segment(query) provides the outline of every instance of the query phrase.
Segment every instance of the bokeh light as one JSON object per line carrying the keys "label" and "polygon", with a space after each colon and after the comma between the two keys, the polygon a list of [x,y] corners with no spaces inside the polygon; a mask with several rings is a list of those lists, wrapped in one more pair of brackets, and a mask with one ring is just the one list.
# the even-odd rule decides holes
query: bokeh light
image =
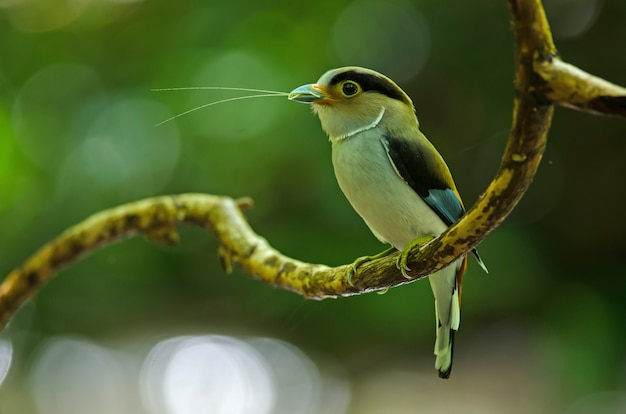
{"label": "bokeh light", "polygon": [[43,345],[33,363],[31,378],[31,390],[39,414],[53,414],[112,413],[110,412],[123,413],[128,411],[129,397],[122,368],[109,349],[84,340],[65,338],[54,338]]}
{"label": "bokeh light", "polygon": [[6,377],[9,371],[11,364],[13,356],[13,350],[11,341],[7,339],[3,336],[0,336],[0,384],[1,386]]}
{"label": "bokeh light", "polygon": [[[336,363],[332,375],[322,374],[316,363],[301,350],[286,342],[270,338],[256,338],[245,340],[223,335],[173,336],[150,346],[151,341],[145,338],[128,338],[106,346],[82,338],[54,337],[37,349],[30,372],[30,390],[38,413],[45,414],[93,412],[114,412],[118,414],[181,414],[201,412],[239,414],[346,414],[350,401],[350,389],[347,378],[340,374]],[[10,345],[0,341],[0,356],[10,355]],[[13,407],[0,403],[0,409]]]}
{"label": "bokeh light", "polygon": [[197,412],[209,412],[217,414],[270,414],[274,402],[276,391],[267,367],[264,360],[252,347],[241,341],[221,336],[205,336],[203,337],[174,338],[157,345],[149,355],[142,371],[142,388],[146,406],[150,408],[150,412],[178,414]]}
{"label": "bokeh light", "polygon": [[18,30],[30,33],[36,33],[49,32],[63,27],[73,22],[81,16],[92,2],[92,0],[65,0],[61,1],[53,0],[3,0],[0,4],[0,8],[3,8],[10,21]]}
{"label": "bokeh light", "polygon": [[[205,335],[172,338],[160,342],[151,350],[142,367],[140,381],[142,399],[148,412],[156,414],[162,413],[175,414],[202,412],[233,414],[312,414],[316,413],[341,414],[348,408],[349,395],[345,386],[338,386],[331,390],[324,389],[324,380],[314,362],[301,351],[288,343],[268,338],[260,338],[247,341],[220,335]],[[331,378],[337,386],[338,378]]]}
{"label": "bokeh light", "polygon": [[[246,139],[263,137],[267,130],[278,122],[280,113],[279,108],[284,106],[288,103],[286,97],[266,97],[244,101],[228,102],[200,110],[188,116],[196,130],[209,139],[218,140]],[[281,73],[263,58],[249,51],[241,51],[230,51],[222,55],[207,57],[203,63],[199,65],[196,72],[190,80],[190,86],[205,86],[242,87],[260,89],[271,89],[270,85],[280,85]],[[188,109],[197,107],[229,97],[246,95],[240,92],[218,93],[214,91],[200,91],[195,93],[189,93]],[[185,119],[180,119],[179,122],[190,122]],[[246,93],[250,95],[255,93]]]}
{"label": "bokeh light", "polygon": [[603,0],[545,0],[545,8],[552,18],[550,22],[553,33],[557,38],[574,38],[582,35],[592,27],[603,7]]}
{"label": "bokeh light", "polygon": [[342,12],[335,23],[333,39],[337,56],[344,65],[354,65],[372,68],[386,74],[397,82],[405,81],[417,75],[427,60],[431,43],[429,29],[424,18],[415,5],[402,0],[386,1],[378,1],[371,0],[353,2]]}
{"label": "bokeh light", "polygon": [[350,401],[350,387],[347,379],[341,376],[321,375],[317,366],[303,351],[288,343],[270,338],[258,338],[250,341],[251,345],[263,356],[271,370],[273,380],[277,390],[274,406],[272,414],[314,414],[318,413],[339,414],[347,412]]}
{"label": "bokeh light", "polygon": [[90,192],[113,191],[127,199],[138,193],[153,194],[158,192],[167,184],[179,159],[179,134],[175,124],[165,124],[158,127],[154,126],[155,121],[168,116],[169,112],[160,104],[144,99],[122,99],[111,101],[109,105],[93,118],[84,135],[84,140],[73,147],[59,171],[57,186],[61,199],[69,197],[80,189]]}
{"label": "bokeh light", "polygon": [[14,101],[12,117],[15,139],[26,156],[39,167],[46,171],[54,170],[63,160],[66,154],[87,138],[88,126],[86,122],[106,109],[109,103],[108,95],[97,72],[88,66],[74,63],[60,63],[45,67],[30,77],[20,89]]}

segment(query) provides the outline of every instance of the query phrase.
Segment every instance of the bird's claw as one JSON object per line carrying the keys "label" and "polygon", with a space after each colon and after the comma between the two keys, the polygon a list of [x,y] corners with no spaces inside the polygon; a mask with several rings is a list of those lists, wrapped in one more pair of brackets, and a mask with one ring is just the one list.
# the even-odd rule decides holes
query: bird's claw
{"label": "bird's claw", "polygon": [[412,278],[407,272],[411,271],[407,263],[408,259],[408,254],[406,250],[403,250],[399,256],[396,261],[396,267],[402,274],[406,279],[412,279]]}
{"label": "bird's claw", "polygon": [[347,281],[350,286],[354,286],[352,279],[355,274],[356,274],[358,267],[368,262],[387,256],[396,252],[396,249],[392,247],[378,254],[371,256],[361,256],[355,260],[347,271]]}
{"label": "bird's claw", "polygon": [[351,265],[347,272],[347,281],[350,286],[354,286],[352,279],[354,275],[357,271],[357,268],[364,263],[373,260],[373,256],[364,256],[357,258]]}
{"label": "bird's claw", "polygon": [[411,270],[407,263],[411,250],[415,247],[423,245],[436,237],[432,235],[425,235],[414,240],[405,246],[398,257],[396,261],[396,266],[401,272],[403,276],[407,279],[413,279],[413,277],[407,273],[411,271]]}

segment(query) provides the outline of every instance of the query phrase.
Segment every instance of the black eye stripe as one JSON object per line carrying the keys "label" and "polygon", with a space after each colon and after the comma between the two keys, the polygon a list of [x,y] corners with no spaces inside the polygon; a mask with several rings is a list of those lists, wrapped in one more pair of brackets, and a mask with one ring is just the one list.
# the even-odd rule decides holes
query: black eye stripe
{"label": "black eye stripe", "polygon": [[335,75],[331,80],[330,85],[335,85],[343,81],[351,80],[360,85],[363,91],[375,91],[387,96],[390,98],[406,102],[406,98],[403,92],[395,85],[391,83],[386,79],[373,74],[365,73],[349,70]]}

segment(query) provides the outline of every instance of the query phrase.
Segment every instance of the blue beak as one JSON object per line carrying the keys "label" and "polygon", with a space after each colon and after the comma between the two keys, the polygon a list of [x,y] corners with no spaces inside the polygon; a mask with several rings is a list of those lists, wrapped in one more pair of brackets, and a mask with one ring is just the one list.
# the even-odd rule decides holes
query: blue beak
{"label": "blue beak", "polygon": [[289,100],[302,103],[309,104],[317,100],[325,98],[325,95],[318,89],[317,85],[313,84],[308,84],[299,87],[290,92],[288,96]]}

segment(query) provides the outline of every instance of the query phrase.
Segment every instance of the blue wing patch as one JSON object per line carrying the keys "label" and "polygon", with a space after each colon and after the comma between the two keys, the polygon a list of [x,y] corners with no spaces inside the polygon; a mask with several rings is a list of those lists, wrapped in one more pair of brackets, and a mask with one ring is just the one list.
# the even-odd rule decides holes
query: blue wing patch
{"label": "blue wing patch", "polygon": [[458,220],[463,215],[464,210],[455,193],[450,189],[432,189],[428,191],[428,196],[422,198],[439,216],[449,226]]}

